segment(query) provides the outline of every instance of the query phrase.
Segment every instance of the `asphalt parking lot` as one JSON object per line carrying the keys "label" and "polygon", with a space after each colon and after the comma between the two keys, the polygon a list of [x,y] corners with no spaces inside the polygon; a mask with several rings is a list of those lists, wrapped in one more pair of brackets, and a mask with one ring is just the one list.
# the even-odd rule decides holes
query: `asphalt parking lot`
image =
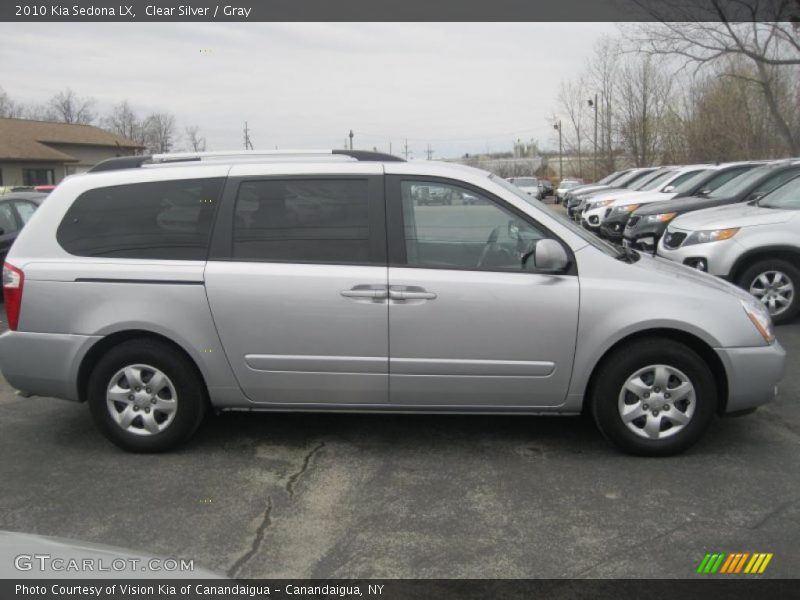
{"label": "asphalt parking lot", "polygon": [[199,566],[224,575],[250,577],[374,577],[509,578],[536,577],[691,577],[706,552],[774,552],[764,577],[795,577],[800,570],[800,387],[800,322],[778,327],[778,337],[789,353],[788,373],[776,402],[747,417],[718,419],[701,442],[682,457],[646,460],[622,455],[604,441],[589,421],[582,418],[378,415],[228,414],[208,418],[196,436],[178,452],[153,456],[130,455],[115,448],[96,432],[85,406],[46,398],[21,398],[0,379],[0,528],[107,544],[156,555],[191,558]]}

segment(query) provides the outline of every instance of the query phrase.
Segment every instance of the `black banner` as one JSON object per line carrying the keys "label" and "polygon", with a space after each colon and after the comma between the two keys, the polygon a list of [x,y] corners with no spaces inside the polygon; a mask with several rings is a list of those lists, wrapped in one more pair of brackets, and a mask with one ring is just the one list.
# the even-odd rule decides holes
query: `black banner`
{"label": "black banner", "polygon": [[4,600],[20,599],[41,600],[120,600],[132,598],[198,600],[217,600],[290,598],[297,600],[337,598],[348,600],[367,598],[386,600],[433,599],[562,600],[621,600],[634,599],[661,600],[722,598],[729,600],[787,599],[800,597],[800,587],[795,580],[756,580],[743,578],[679,580],[481,580],[251,580],[247,581],[199,580],[0,580],[0,597]]}
{"label": "black banner", "polygon": [[475,0],[231,0],[226,3],[211,0],[5,0],[0,5],[0,21],[31,22],[78,22],[82,21],[111,22],[232,22],[327,21],[333,22],[356,21],[498,22],[509,21],[545,22],[594,21],[616,22],[643,21],[720,21],[720,10],[730,21],[787,21],[800,19],[800,0],[761,0],[754,2],[730,0],[494,0],[490,2]]}

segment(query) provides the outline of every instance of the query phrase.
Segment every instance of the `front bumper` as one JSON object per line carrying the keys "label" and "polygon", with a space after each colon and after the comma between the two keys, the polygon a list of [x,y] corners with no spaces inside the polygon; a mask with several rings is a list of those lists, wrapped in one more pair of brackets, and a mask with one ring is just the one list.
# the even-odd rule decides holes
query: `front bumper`
{"label": "front bumper", "polygon": [[65,334],[55,334],[9,331],[0,336],[0,368],[6,379],[14,388],[33,395],[56,397],[75,401],[79,400],[77,377],[79,365],[91,346],[102,337]]}
{"label": "front bumper", "polygon": [[777,392],[777,385],[783,377],[785,372],[786,352],[776,340],[772,345],[758,347],[720,348],[715,349],[723,364],[727,373],[728,385],[728,396],[725,413],[733,413],[757,407],[773,400]]}
{"label": "front bumper", "polygon": [[703,260],[706,266],[704,270],[709,273],[729,280],[736,260],[741,256],[745,249],[733,239],[698,244],[682,245],[677,248],[669,248],[665,246],[663,236],[658,244],[657,254],[662,257],[673,261],[692,266],[699,260]]}
{"label": "front bumper", "polygon": [[630,222],[635,216],[628,221],[623,234],[625,239],[636,249],[647,251],[645,252],[655,253],[658,241],[662,236],[668,224],[663,222],[650,223],[645,221],[643,217],[637,218],[635,225],[630,226]]}
{"label": "front bumper", "polygon": [[603,220],[600,229],[601,236],[616,242],[620,242],[622,238],[627,223],[630,217],[629,213],[618,215],[612,215]]}

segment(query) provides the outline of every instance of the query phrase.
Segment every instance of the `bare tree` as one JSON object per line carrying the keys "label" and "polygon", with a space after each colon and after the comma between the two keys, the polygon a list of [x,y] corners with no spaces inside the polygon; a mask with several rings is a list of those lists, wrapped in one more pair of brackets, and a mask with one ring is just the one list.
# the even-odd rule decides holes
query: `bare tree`
{"label": "bare tree", "polygon": [[110,114],[103,119],[103,123],[106,128],[116,134],[143,145],[146,143],[146,129],[145,125],[130,105],[126,99],[114,106]]}
{"label": "bare tree", "polygon": [[150,153],[166,153],[171,151],[175,141],[175,120],[174,116],[168,113],[153,113],[145,120],[145,143]]}
{"label": "bare tree", "polygon": [[192,151],[203,152],[206,150],[206,138],[200,135],[200,128],[196,124],[191,126],[186,126],[184,130],[187,144]]}
{"label": "bare tree", "polygon": [[0,87],[0,118],[18,118],[22,116],[23,112],[23,107],[12,100],[2,87]]}
{"label": "bare tree", "polygon": [[797,0],[704,0],[689,7],[680,0],[666,0],[657,4],[648,0],[637,0],[659,22],[636,25],[625,29],[629,48],[655,55],[676,57],[686,66],[694,66],[696,72],[708,66],[715,66],[732,58],[747,59],[754,68],[747,74],[735,73],[731,74],[759,87],[766,102],[766,108],[774,120],[778,135],[784,140],[791,155],[800,154],[800,127],[794,114],[797,102],[788,105],[781,101],[785,81],[797,81],[797,67],[800,63],[800,31],[795,20],[800,12]]}
{"label": "bare tree", "polygon": [[610,37],[605,37],[600,40],[596,46],[588,68],[588,80],[591,87],[591,92],[599,94],[598,105],[594,110],[598,110],[598,156],[600,173],[607,174],[615,170],[615,153],[616,139],[612,107],[614,98],[617,92],[616,86],[619,75],[620,63],[619,42]]}
{"label": "bare tree", "polygon": [[616,104],[618,111],[618,123],[621,142],[637,166],[647,166],[658,162],[663,123],[670,101],[670,78],[658,68],[656,61],[649,55],[639,57],[630,57],[622,68]]}
{"label": "bare tree", "polygon": [[582,150],[586,135],[586,127],[588,106],[586,102],[588,97],[584,79],[580,79],[562,82],[559,89],[558,100],[560,109],[567,117],[566,122],[567,126],[562,132],[562,140],[566,154],[577,154],[578,162],[578,177],[583,178],[583,163]]}
{"label": "bare tree", "polygon": [[705,63],[732,56],[743,56],[758,64],[783,66],[800,64],[800,36],[798,29],[800,10],[797,0],[703,0],[692,2],[681,0],[635,0],[655,21],[631,27],[629,41],[635,46],[655,54],[677,54],[692,63]]}
{"label": "bare tree", "polygon": [[95,118],[95,114],[93,109],[95,102],[93,98],[85,98],[77,96],[73,90],[69,88],[58,93],[49,100],[48,107],[52,112],[53,119],[63,123],[76,124],[89,124],[93,122]]}

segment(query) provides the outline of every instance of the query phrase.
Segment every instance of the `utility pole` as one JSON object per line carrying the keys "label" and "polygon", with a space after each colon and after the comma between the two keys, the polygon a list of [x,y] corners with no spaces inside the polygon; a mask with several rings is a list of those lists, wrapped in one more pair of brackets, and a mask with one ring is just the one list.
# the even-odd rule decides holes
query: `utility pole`
{"label": "utility pole", "polygon": [[595,93],[593,100],[589,98],[588,103],[589,107],[594,109],[594,138],[593,142],[594,146],[593,153],[593,177],[594,181],[597,181],[597,143],[598,121],[598,95]]}
{"label": "utility pole", "polygon": [[427,160],[432,160],[433,150],[430,143],[428,143],[427,146],[427,150],[426,152],[427,156]]}
{"label": "utility pole", "polygon": [[563,179],[563,159],[562,136],[562,124],[560,118],[557,123],[558,124],[554,124],[554,129],[558,130],[559,136],[559,180]]}
{"label": "utility pole", "polygon": [[247,150],[253,150],[254,148],[250,139],[248,125],[247,121],[245,121],[244,126],[244,148]]}
{"label": "utility pole", "polygon": [[349,133],[349,149],[352,150],[353,148],[353,141],[354,133],[352,129],[351,129]]}
{"label": "utility pole", "polygon": [[404,156],[406,160],[408,160],[409,154],[408,145],[408,141],[409,140],[405,139],[404,150]]}
{"label": "utility pole", "polygon": [[389,153],[391,156],[392,152],[392,143],[390,140],[389,145]]}

